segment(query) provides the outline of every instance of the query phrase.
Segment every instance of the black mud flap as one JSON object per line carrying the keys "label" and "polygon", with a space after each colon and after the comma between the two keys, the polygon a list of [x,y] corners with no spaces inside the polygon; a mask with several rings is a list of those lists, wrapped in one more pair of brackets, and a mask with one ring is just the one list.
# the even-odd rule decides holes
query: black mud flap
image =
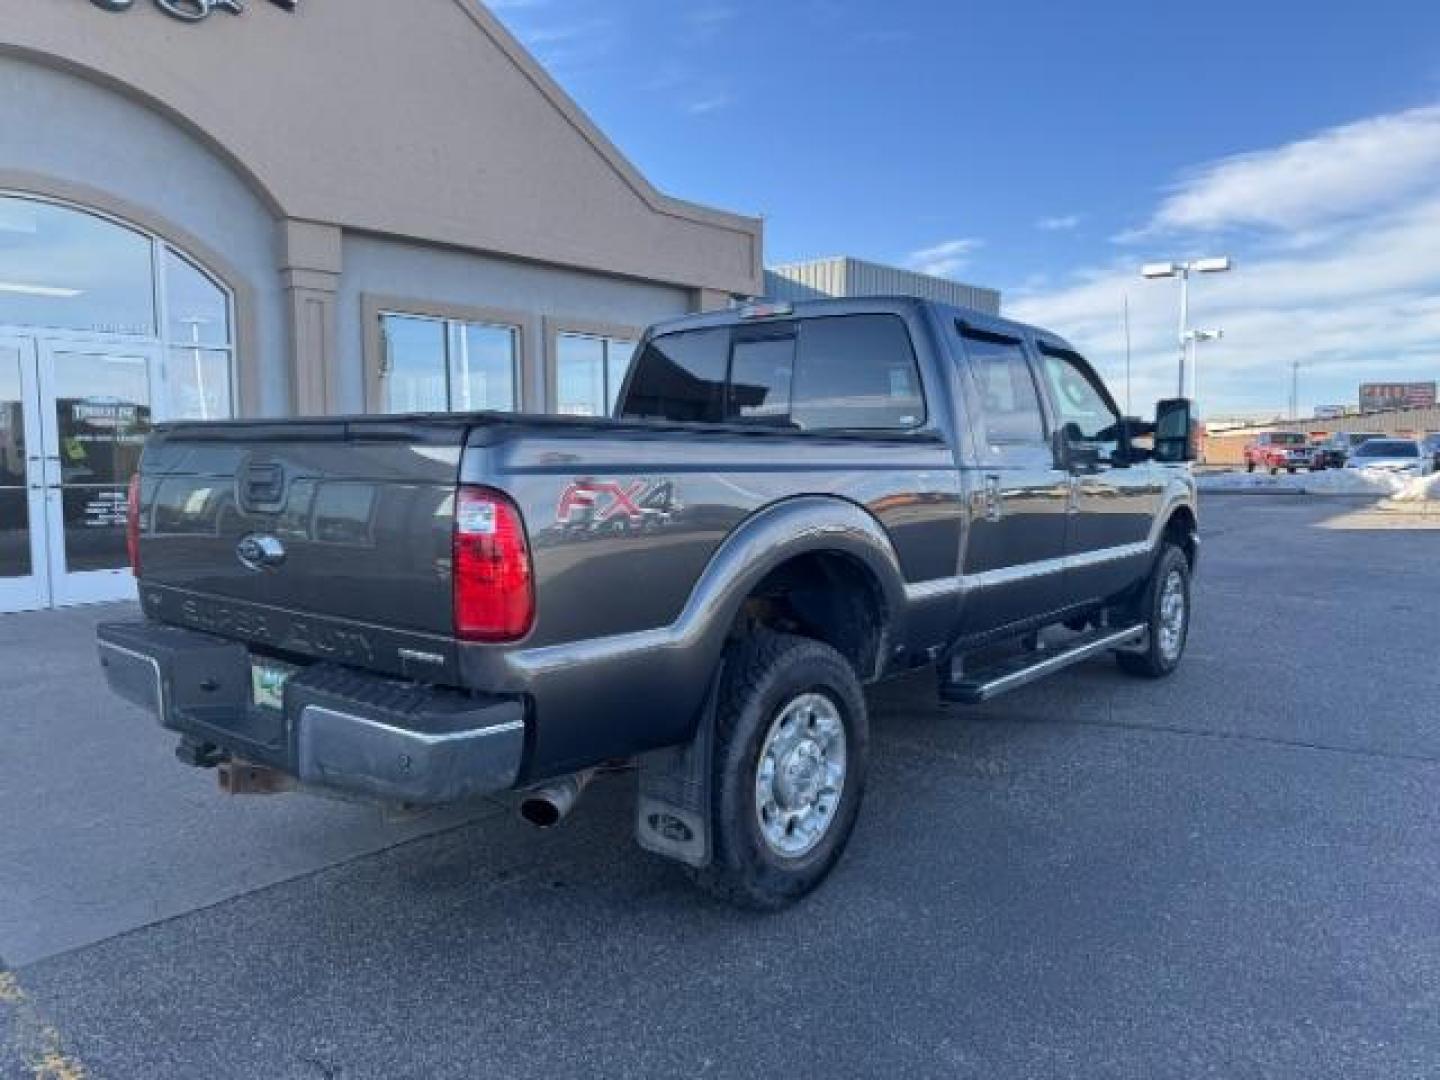
{"label": "black mud flap", "polygon": [[706,699],[694,740],[687,744],[650,753],[640,758],[636,827],[637,840],[642,849],[700,869],[710,865],[712,854],[710,823],[712,761],[717,700],[726,662],[722,660]]}

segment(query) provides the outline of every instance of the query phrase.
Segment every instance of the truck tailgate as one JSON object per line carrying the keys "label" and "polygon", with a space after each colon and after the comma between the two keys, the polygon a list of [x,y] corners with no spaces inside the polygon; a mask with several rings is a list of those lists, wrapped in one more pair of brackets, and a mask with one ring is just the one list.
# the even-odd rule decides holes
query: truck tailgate
{"label": "truck tailgate", "polygon": [[[185,620],[232,637],[264,640],[274,636],[244,613],[255,605],[324,620],[448,638],[452,632],[451,561],[453,502],[465,433],[484,420],[419,417],[178,425],[160,428],[147,446],[142,465],[142,590],[147,606],[171,619],[176,596],[189,599]],[[305,637],[287,646],[324,655],[326,648],[307,649]]]}

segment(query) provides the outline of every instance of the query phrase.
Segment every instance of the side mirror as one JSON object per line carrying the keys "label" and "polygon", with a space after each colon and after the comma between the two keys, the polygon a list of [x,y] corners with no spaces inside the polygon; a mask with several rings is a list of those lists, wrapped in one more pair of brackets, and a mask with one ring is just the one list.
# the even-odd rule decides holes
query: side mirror
{"label": "side mirror", "polygon": [[1154,460],[1166,463],[1182,463],[1195,461],[1198,457],[1198,429],[1193,414],[1193,403],[1188,399],[1179,398],[1160,401],[1157,406],[1154,439]]}
{"label": "side mirror", "polygon": [[1102,461],[1101,448],[1095,445],[1084,443],[1070,443],[1067,448],[1069,464],[1072,471],[1084,473],[1091,473],[1099,471]]}
{"label": "side mirror", "polygon": [[1093,473],[1098,472],[1102,463],[1102,456],[1100,448],[1077,437],[1072,438],[1074,425],[1065,425],[1055,431],[1052,438],[1052,448],[1056,468],[1078,473]]}
{"label": "side mirror", "polygon": [[1124,417],[1121,422],[1122,438],[1120,451],[1126,464],[1141,464],[1152,459],[1153,438],[1155,431],[1154,424],[1135,417]]}

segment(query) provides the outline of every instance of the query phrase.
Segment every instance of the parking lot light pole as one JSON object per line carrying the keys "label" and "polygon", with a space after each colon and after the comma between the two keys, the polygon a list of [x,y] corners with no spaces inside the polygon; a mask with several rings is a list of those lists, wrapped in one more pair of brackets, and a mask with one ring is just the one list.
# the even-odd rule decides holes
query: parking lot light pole
{"label": "parking lot light pole", "polygon": [[1147,279],[1179,278],[1181,287],[1179,333],[1179,363],[1178,396],[1184,397],[1187,389],[1187,363],[1191,340],[1189,328],[1189,278],[1192,273],[1221,273],[1230,271],[1233,267],[1232,258],[1225,256],[1200,259],[1182,262],[1167,262],[1146,264],[1142,269],[1142,275]]}
{"label": "parking lot light pole", "polygon": [[1199,344],[1207,342],[1218,341],[1224,338],[1224,329],[1197,329],[1186,332],[1186,340],[1192,350],[1189,360],[1190,384],[1190,397],[1198,403],[1200,396],[1199,373]]}

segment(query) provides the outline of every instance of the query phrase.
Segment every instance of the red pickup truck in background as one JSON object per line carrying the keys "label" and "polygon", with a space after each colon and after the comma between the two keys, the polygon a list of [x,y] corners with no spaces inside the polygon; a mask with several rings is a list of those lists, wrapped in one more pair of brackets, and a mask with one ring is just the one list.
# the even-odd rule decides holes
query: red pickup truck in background
{"label": "red pickup truck in background", "polygon": [[1308,437],[1302,432],[1266,432],[1259,435],[1244,448],[1244,459],[1247,472],[1254,472],[1258,468],[1267,468],[1273,476],[1283,469],[1294,475],[1301,467],[1309,467],[1311,454]]}

